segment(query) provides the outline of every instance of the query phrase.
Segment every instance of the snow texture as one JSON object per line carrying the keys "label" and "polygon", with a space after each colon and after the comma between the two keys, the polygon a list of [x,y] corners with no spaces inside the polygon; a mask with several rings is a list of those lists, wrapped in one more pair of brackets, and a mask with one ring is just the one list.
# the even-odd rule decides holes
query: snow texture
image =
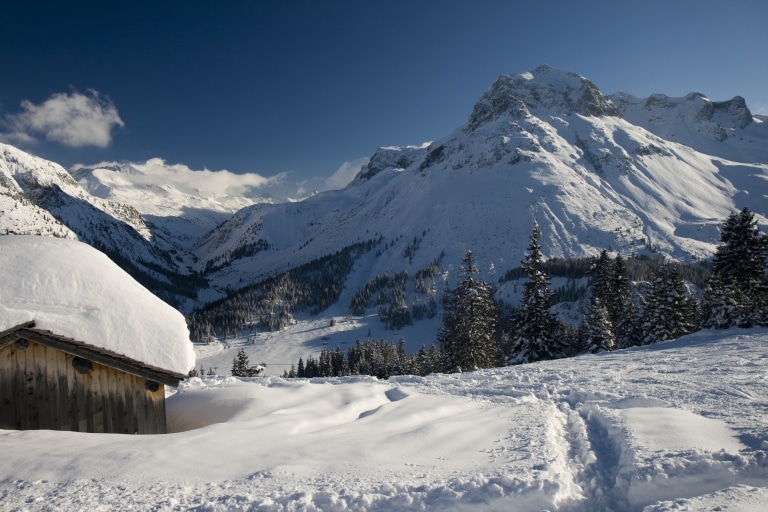
{"label": "snow texture", "polygon": [[0,333],[29,321],[35,321],[35,327],[123,355],[146,365],[184,376],[194,366],[195,356],[184,317],[176,310],[153,295],[99,251],[83,243],[73,240],[39,236],[9,235],[0,238]]}
{"label": "snow texture", "polygon": [[319,511],[469,510],[478,511],[599,511],[764,510],[768,499],[768,418],[765,411],[768,388],[768,329],[699,332],[676,341],[615,352],[470,373],[421,377],[313,379],[207,377],[188,379],[168,399],[169,435],[136,436],[40,431],[1,431],[0,508],[7,510],[74,510]]}

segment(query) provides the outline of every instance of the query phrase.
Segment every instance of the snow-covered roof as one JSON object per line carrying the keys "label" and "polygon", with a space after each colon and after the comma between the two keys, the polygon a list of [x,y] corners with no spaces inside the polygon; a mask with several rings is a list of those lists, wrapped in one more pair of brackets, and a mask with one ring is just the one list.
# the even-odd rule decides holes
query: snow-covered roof
{"label": "snow-covered roof", "polygon": [[97,349],[104,349],[151,367],[177,374],[186,374],[195,365],[195,356],[183,315],[147,290],[101,252],[79,241],[40,236],[0,235],[0,332],[34,320],[36,329],[48,330],[58,335],[82,342]]}

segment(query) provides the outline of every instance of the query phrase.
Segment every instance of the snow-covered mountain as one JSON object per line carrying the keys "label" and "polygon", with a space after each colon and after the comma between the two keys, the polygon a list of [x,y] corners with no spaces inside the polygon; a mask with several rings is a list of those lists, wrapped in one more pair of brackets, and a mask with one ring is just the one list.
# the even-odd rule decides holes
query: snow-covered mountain
{"label": "snow-covered mountain", "polygon": [[[104,162],[91,166],[78,166],[71,172],[79,184],[92,195],[100,198],[134,206],[151,226],[154,233],[172,247],[187,250],[203,235],[233,215],[236,211],[256,203],[270,203],[276,200],[253,189],[252,184],[261,178],[244,178],[226,171],[194,171],[181,164],[172,165],[156,157],[145,162]],[[216,185],[210,187],[210,181],[219,181]]]}
{"label": "snow-covered mountain", "polygon": [[[97,197],[85,191],[61,165],[31,155],[7,144],[0,144],[0,234],[33,234],[77,239],[101,250],[135,277],[168,300],[178,303],[178,283],[170,283],[182,271],[179,261],[171,257],[167,243],[162,243],[145,219],[134,206]],[[191,296],[190,291],[182,291],[181,295]]]}
{"label": "snow-covered mountain", "polygon": [[[542,66],[530,72],[500,77],[476,103],[466,123],[447,136],[428,145],[400,148],[380,148],[351,184],[343,190],[323,193],[296,204],[255,205],[244,209],[203,238],[195,250],[199,268],[221,267],[214,279],[233,286],[258,273],[281,271],[361,240],[382,238],[388,245],[367,272],[372,273],[419,269],[444,251],[446,264],[457,264],[467,248],[476,254],[481,267],[510,268],[519,264],[534,222],[541,226],[543,247],[548,257],[585,256],[608,248],[625,254],[654,251],[684,260],[710,257],[719,239],[718,227],[732,211],[747,205],[764,224],[768,213],[768,125],[751,115],[741,99],[716,104],[697,94],[680,100],[634,99],[624,94],[605,97],[593,83],[577,74]],[[231,259],[256,243],[265,249],[250,256]]]}
{"label": "snow-covered mountain", "polygon": [[[64,224],[86,242],[119,252],[125,252],[125,256],[151,261],[158,258],[158,254],[152,254],[151,244],[152,234],[145,221],[137,210],[132,206],[95,197],[83,190],[69,173],[60,165],[31,155],[7,144],[0,144],[0,194],[17,199],[21,203],[27,203],[51,213],[58,221],[52,220],[53,225]],[[7,219],[4,214],[0,221],[5,223]]]}
{"label": "snow-covered mountain", "polygon": [[[710,257],[719,239],[718,227],[729,214],[746,205],[763,225],[768,224],[768,125],[763,117],[752,115],[741,98],[716,103],[697,93],[678,99],[656,94],[645,100],[621,93],[606,96],[591,81],[577,74],[542,66],[532,71],[500,77],[473,106],[465,123],[441,139],[423,145],[379,148],[347,188],[320,193],[300,201],[275,201],[257,196],[260,176],[241,181],[230,173],[195,172],[182,175],[221,181],[221,194],[206,195],[177,177],[185,170],[156,159],[140,164],[104,163],[71,171],[3,144],[0,154],[1,229],[10,233],[34,232],[77,237],[133,261],[144,261],[183,273],[189,268],[206,276],[213,287],[200,297],[205,301],[364,241],[377,240],[376,254],[356,263],[354,288],[377,274],[407,270],[410,276],[438,258],[450,274],[468,248],[474,252],[481,270],[503,272],[520,264],[534,221],[541,226],[543,250],[548,258],[592,255],[606,249],[628,254],[653,252],[686,261]],[[157,173],[168,178],[164,186]]]}
{"label": "snow-covered mountain", "polygon": [[763,163],[768,162],[768,146],[765,141],[768,130],[765,116],[753,116],[742,97],[737,96],[730,100],[715,103],[700,93],[691,93],[681,98],[671,98],[662,94],[655,94],[647,98],[637,98],[625,93],[618,93],[608,97],[619,109],[621,117],[635,125],[639,126],[664,139],[686,145],[700,152],[735,161]]}

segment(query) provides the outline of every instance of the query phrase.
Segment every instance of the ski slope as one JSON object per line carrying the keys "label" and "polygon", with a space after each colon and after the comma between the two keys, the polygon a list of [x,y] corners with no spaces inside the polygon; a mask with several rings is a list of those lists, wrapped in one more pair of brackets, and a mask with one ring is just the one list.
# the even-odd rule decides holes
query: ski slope
{"label": "ski slope", "polygon": [[429,510],[580,511],[766,510],[768,496],[768,329],[735,330],[703,331],[672,342],[569,359],[462,374],[398,377],[383,381],[367,377],[287,381],[275,376],[258,378],[208,377],[187,380],[168,398],[169,435],[135,436],[38,431],[0,431],[0,510],[57,510],[338,511]]}

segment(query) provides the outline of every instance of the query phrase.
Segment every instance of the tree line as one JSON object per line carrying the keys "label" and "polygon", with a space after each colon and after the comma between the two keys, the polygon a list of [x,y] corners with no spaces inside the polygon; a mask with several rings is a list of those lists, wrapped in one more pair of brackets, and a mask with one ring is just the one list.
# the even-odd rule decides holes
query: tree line
{"label": "tree line", "polygon": [[282,376],[289,378],[337,377],[355,375],[370,375],[384,380],[395,375],[422,375],[443,371],[443,352],[433,344],[429,349],[423,347],[413,355],[407,356],[404,337],[398,343],[382,340],[357,340],[345,353],[338,345],[335,350],[323,350],[317,358],[310,355],[306,359],[300,358],[297,365],[292,365],[290,370],[286,370]]}

